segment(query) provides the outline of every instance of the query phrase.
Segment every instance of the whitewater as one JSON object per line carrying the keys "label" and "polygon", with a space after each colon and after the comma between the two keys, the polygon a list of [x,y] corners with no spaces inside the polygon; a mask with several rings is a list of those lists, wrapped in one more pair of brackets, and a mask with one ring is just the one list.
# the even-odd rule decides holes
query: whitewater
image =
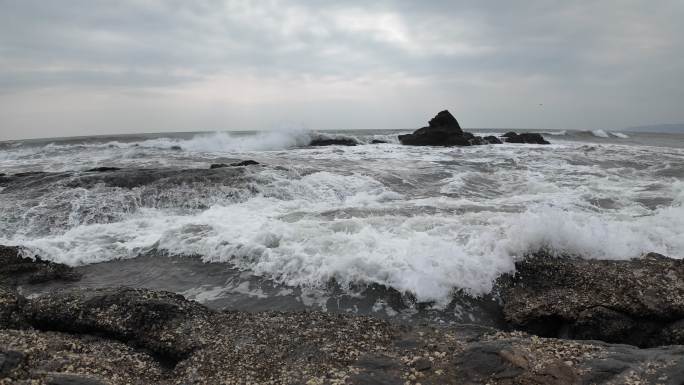
{"label": "whitewater", "polygon": [[[327,303],[331,282],[352,298],[357,288],[375,284],[444,307],[457,291],[479,296],[489,294],[497,277],[514,269],[514,261],[537,251],[586,258],[629,259],[651,251],[677,258],[684,257],[684,135],[626,134],[599,130],[582,132],[560,131],[548,135],[551,146],[514,144],[446,148],[401,146],[394,131],[366,131],[323,133],[292,129],[259,133],[207,133],[78,138],[0,143],[0,196],[0,244],[25,246],[28,253],[58,262],[98,270],[100,285],[110,284],[102,266],[115,270],[137,263],[132,275],[164,261],[201,261],[193,266],[208,281],[216,271],[230,271],[229,276],[210,282],[194,282],[169,288],[203,301],[238,294],[253,301],[298,294],[305,305]],[[359,146],[308,147],[310,140],[321,137],[354,138]],[[249,160],[259,162],[255,165],[209,169],[210,164]],[[141,278],[138,284],[164,287],[162,273]],[[393,314],[386,302],[375,300],[369,306]],[[109,172],[86,171],[101,166],[120,168]]]}

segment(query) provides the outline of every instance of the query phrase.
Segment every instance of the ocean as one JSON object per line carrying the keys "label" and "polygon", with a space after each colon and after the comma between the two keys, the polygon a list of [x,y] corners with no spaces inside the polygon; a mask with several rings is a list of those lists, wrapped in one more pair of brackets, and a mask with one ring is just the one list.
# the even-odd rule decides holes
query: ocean
{"label": "ocean", "polygon": [[[0,143],[0,228],[0,244],[26,246],[26,253],[78,267],[85,277],[78,283],[52,283],[22,288],[28,295],[69,286],[105,287],[122,285],[174,291],[213,307],[247,310],[322,310],[444,322],[498,323],[490,302],[497,300],[491,293],[496,277],[514,271],[514,261],[536,251],[585,258],[630,259],[652,251],[676,258],[684,257],[684,134],[622,133],[602,131],[559,131],[543,133],[552,145],[509,144],[443,148],[401,146],[396,135],[410,131],[346,131],[318,133],[304,130],[162,134],[44,139]],[[308,147],[312,137],[351,137],[363,145]],[[239,162],[252,159],[260,164],[210,169],[210,164]],[[477,134],[501,134],[508,130],[470,130]],[[119,170],[87,171],[96,167],[115,167]]]}

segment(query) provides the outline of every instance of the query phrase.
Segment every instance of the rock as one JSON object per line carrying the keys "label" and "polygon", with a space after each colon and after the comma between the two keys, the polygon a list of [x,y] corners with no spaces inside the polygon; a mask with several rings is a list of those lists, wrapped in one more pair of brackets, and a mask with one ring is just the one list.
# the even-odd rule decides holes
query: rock
{"label": "rock", "polygon": [[529,367],[529,363],[527,359],[519,353],[508,350],[511,345],[499,342],[497,343],[481,343],[475,344],[467,349],[457,357],[454,363],[457,377],[461,378],[471,383],[486,383],[490,380],[511,380],[520,376],[526,372]]}
{"label": "rock", "polygon": [[398,137],[401,144],[419,146],[466,146],[471,145],[470,141],[474,136],[471,134],[465,135],[455,118],[446,110],[438,113],[434,118],[429,121],[429,126],[421,128],[411,134],[401,135]]}
{"label": "rock", "polygon": [[25,303],[25,299],[13,289],[3,285],[4,282],[0,284],[0,329],[18,328],[27,327],[22,316],[22,310]]}
{"label": "rock", "polygon": [[38,176],[42,175],[47,174],[46,172],[38,171],[34,171],[30,172],[22,172],[13,174],[14,177],[23,177]]}
{"label": "rock", "polygon": [[0,383],[30,383],[45,384],[56,379],[73,383],[142,384],[290,383],[402,384],[406,382],[430,384],[601,384],[605,383],[678,384],[684,374],[684,345],[642,350],[628,345],[615,345],[594,341],[575,341],[541,338],[520,332],[507,333],[477,325],[406,326],[368,317],[317,312],[282,313],[278,312],[253,313],[232,311],[215,312],[175,294],[142,289],[113,288],[92,290],[82,289],[51,293],[29,300],[22,310],[33,329],[19,330],[0,329],[0,368]]}
{"label": "rock", "polygon": [[176,187],[174,186],[199,184],[204,185],[214,184],[229,185],[233,186],[244,182],[241,169],[233,168],[230,172],[223,170],[219,172],[209,169],[168,169],[162,168],[158,169],[152,168],[137,169],[133,168],[101,173],[87,173],[71,175],[72,174],[57,173],[44,176],[39,180],[32,178],[26,179],[24,183],[15,182],[8,188],[25,190],[38,183],[48,182],[52,183],[68,179],[62,183],[71,188],[90,188],[103,183],[106,187],[133,188],[147,186],[156,191]]}
{"label": "rock", "polygon": [[328,146],[332,145],[351,146],[355,146],[358,144],[356,140],[349,138],[326,138],[322,137],[320,138],[316,138],[311,140],[309,144],[311,146]]}
{"label": "rock", "polygon": [[423,371],[430,370],[432,367],[432,363],[429,359],[423,358],[419,358],[419,359],[413,362],[413,367],[418,371]]}
{"label": "rock", "polygon": [[485,141],[490,144],[502,144],[502,141],[498,138],[495,136],[489,135],[491,136],[486,136],[482,139]]}
{"label": "rock", "polygon": [[350,384],[353,385],[405,385],[401,378],[383,373],[360,373],[355,375],[350,378]]}
{"label": "rock", "polygon": [[90,172],[103,172],[116,171],[120,170],[120,168],[114,167],[95,167],[97,168],[92,168],[85,171]]}
{"label": "rock", "polygon": [[24,359],[24,354],[20,352],[9,350],[4,350],[0,346],[0,379],[7,377],[21,364]]}
{"label": "rock", "polygon": [[545,140],[541,134],[535,133],[524,133],[518,134],[514,132],[508,132],[503,135],[506,142],[511,143],[539,144],[551,144]]}
{"label": "rock", "polygon": [[74,290],[36,298],[24,307],[24,318],[37,329],[77,333],[95,333],[149,350],[162,360],[174,362],[185,358],[201,344],[191,334],[193,324],[203,321],[211,314],[210,310],[195,302],[188,301],[179,295],[163,291],[155,292],[141,289],[120,288],[116,289]]}
{"label": "rock", "polygon": [[182,147],[178,145],[173,145],[175,146],[171,146],[170,149],[176,151],[181,151],[182,149]]}
{"label": "rock", "polygon": [[463,132],[458,122],[448,110],[441,111],[434,117],[429,121],[429,126],[434,128],[438,127],[452,130],[459,133],[463,133]]}
{"label": "rock", "polygon": [[516,276],[499,279],[499,284],[505,318],[513,327],[543,336],[598,340],[649,347],[671,344],[684,344],[684,261],[652,253],[638,259],[614,261],[567,258],[556,258],[544,255],[533,256],[516,263]]}
{"label": "rock", "polygon": [[[94,336],[48,332],[33,330],[0,330],[0,345],[12,351],[22,355],[21,361],[14,371],[4,373],[0,372],[0,384],[45,384],[52,383],[75,384],[95,384],[122,385],[171,384],[162,380],[162,374],[169,369],[142,350],[135,349],[117,341],[110,341]],[[4,348],[0,346],[0,356]]]}
{"label": "rock", "polygon": [[251,160],[244,160],[246,161],[242,161],[229,164],[221,163],[216,164],[212,164],[210,165],[210,169],[214,169],[230,167],[239,167],[253,165],[258,165],[259,163],[255,161]]}
{"label": "rock", "polygon": [[66,375],[64,374],[62,375],[53,376],[47,383],[47,385],[105,385],[105,383],[98,379],[93,378],[85,376],[77,375]]}
{"label": "rock", "polygon": [[236,167],[254,165],[259,165],[259,163],[253,160],[247,160],[239,162],[233,163],[232,162],[231,166]]}
{"label": "rock", "polygon": [[14,286],[29,283],[41,283],[55,280],[70,281],[75,281],[79,280],[81,276],[70,267],[60,263],[56,263],[44,260],[39,257],[32,258],[24,257],[21,253],[22,249],[18,247],[0,245],[0,282],[10,286]]}
{"label": "rock", "polygon": [[382,355],[365,355],[360,357],[355,366],[368,370],[385,370],[397,368],[401,367],[400,363],[390,357]]}
{"label": "rock", "polygon": [[376,139],[374,139],[369,143],[374,144],[384,144],[388,143],[387,141]]}

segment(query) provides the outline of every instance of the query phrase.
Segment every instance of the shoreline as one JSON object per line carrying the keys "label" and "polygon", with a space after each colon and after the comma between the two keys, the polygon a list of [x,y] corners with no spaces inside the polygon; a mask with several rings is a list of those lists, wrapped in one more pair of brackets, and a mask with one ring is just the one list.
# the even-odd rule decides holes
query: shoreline
{"label": "shoreline", "polygon": [[[629,261],[589,261],[541,256],[529,258],[518,265],[518,274],[500,279],[497,286],[510,331],[469,324],[443,326],[397,323],[372,317],[318,312],[272,312],[216,311],[171,292],[126,288],[70,289],[25,299],[12,287],[28,282],[78,279],[71,269],[49,262],[22,258],[13,248],[3,248],[0,293],[0,340],[6,342],[0,351],[0,383],[75,384],[245,384],[434,384],[489,383],[493,384],[676,383],[684,373],[684,347],[669,343],[682,343],[684,322],[676,318],[684,315],[684,264],[677,260],[653,254]],[[650,339],[633,340],[633,327],[644,329],[646,318],[655,323]],[[566,333],[566,339],[538,337],[545,334]],[[593,274],[604,275],[606,284],[596,283]],[[661,327],[666,316],[673,319],[668,328]],[[667,329],[673,332],[666,337],[657,332]],[[564,318],[560,328],[554,323]]]}

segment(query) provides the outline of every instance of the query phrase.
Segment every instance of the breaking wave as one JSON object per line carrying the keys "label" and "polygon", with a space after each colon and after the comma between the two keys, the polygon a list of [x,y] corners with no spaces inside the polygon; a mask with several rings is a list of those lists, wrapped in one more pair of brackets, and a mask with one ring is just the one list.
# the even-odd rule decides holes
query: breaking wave
{"label": "breaking wave", "polygon": [[[315,135],[305,130],[244,136],[220,133],[183,138],[169,138],[70,145],[69,150],[57,143],[47,152],[4,158],[3,165],[14,163],[18,166],[74,167],[75,160],[106,152],[107,159],[125,159],[124,170],[101,174],[78,171],[56,172],[0,181],[0,244],[20,244],[48,259],[76,265],[131,258],[154,251],[176,255],[199,256],[206,262],[226,263],[285,285],[312,288],[325,287],[332,279],[344,286],[375,283],[412,293],[421,301],[447,302],[454,290],[463,289],[475,294],[487,293],[500,273],[513,271],[515,260],[538,250],[590,258],[629,259],[651,251],[684,258],[684,172],[680,167],[683,149],[601,143],[569,142],[547,146],[480,146],[464,148],[423,148],[389,144],[348,147],[339,146],[301,149]],[[208,170],[209,161],[236,153],[257,159],[261,165]],[[365,143],[395,136],[382,133],[364,136],[342,134]],[[164,168],[150,169],[150,159],[170,162]],[[180,146],[182,150],[169,150],[169,146]]]}

